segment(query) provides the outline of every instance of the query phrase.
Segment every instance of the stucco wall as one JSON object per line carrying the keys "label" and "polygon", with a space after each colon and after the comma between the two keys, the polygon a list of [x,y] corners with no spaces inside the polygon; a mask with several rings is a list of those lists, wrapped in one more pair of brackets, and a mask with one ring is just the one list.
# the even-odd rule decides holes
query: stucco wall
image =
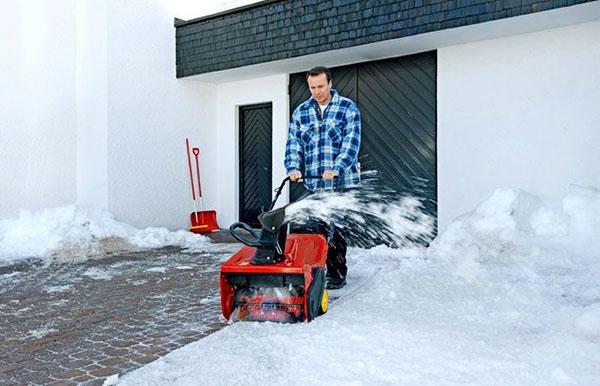
{"label": "stucco wall", "polygon": [[600,146],[600,21],[562,28],[443,48],[438,51],[438,180],[439,220],[442,227],[455,217],[488,197],[496,187],[520,188],[558,204],[567,192],[570,183],[600,187],[600,165],[598,153]]}
{"label": "stucco wall", "polygon": [[[188,136],[193,144],[203,146],[216,130],[216,88],[212,85],[190,80],[176,80],[175,75],[175,58],[173,17],[161,2],[153,1],[128,2],[113,0],[108,3],[107,41],[108,127],[107,157],[108,189],[108,210],[120,220],[139,226],[166,226],[173,229],[187,227],[187,217],[192,207],[184,139]],[[210,192],[206,192],[206,200],[214,200]],[[209,167],[203,162],[204,170]]]}
{"label": "stucco wall", "polygon": [[191,207],[184,138],[188,137],[198,146],[216,133],[216,86],[199,82],[175,79],[175,34],[172,11],[167,0],[124,1],[120,0],[51,1],[25,0],[0,4],[0,65],[0,182],[0,218],[15,216],[19,209],[35,209],[73,204],[108,209],[119,220],[139,226],[166,226],[170,228],[185,228]]}
{"label": "stucco wall", "polygon": [[76,201],[76,127],[75,32],[75,1],[50,2],[28,0],[4,2],[0,5],[0,197],[0,219],[16,215],[19,209],[36,209],[67,204]]}
{"label": "stucco wall", "polygon": [[108,62],[107,41],[107,3],[102,1],[77,1],[76,6],[76,61],[77,151],[77,204],[84,207],[96,207],[106,210],[108,206],[107,173],[107,162],[108,98],[107,69]]}
{"label": "stucco wall", "polygon": [[[289,101],[287,93],[288,74],[281,74],[273,76],[242,81],[223,83],[218,85],[218,132],[217,143],[218,151],[211,153],[211,159],[216,159],[215,169],[210,171],[207,188],[217,192],[218,199],[216,203],[218,210],[220,225],[226,227],[232,223],[239,220],[239,158],[238,154],[239,144],[239,106],[267,102],[272,102],[273,123],[272,158],[273,187],[277,187],[285,176],[283,162],[289,115]],[[281,203],[288,195],[284,192]]]}

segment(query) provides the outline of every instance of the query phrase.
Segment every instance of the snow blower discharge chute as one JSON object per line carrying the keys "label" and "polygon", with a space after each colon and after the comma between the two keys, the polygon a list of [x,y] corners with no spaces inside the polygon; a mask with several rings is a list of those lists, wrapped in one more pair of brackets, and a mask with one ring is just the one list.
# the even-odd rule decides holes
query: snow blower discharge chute
{"label": "snow blower discharge chute", "polygon": [[228,320],[295,322],[311,320],[327,311],[328,305],[328,296],[326,288],[326,278],[327,240],[323,235],[294,233],[288,234],[285,222],[285,207],[274,209],[273,208],[285,184],[290,181],[288,176],[275,191],[276,195],[267,211],[262,213],[258,218],[262,228],[257,232],[247,224],[239,222],[231,225],[229,229],[232,235],[245,245],[237,252],[221,265],[220,282],[221,304],[223,316]]}

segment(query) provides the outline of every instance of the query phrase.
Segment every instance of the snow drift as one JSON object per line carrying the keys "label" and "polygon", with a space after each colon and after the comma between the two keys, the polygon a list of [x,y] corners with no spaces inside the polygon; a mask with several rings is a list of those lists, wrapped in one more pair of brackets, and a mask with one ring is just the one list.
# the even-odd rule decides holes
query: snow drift
{"label": "snow drift", "polygon": [[17,219],[0,220],[0,264],[5,264],[29,258],[41,258],[47,261],[69,261],[119,251],[162,247],[168,245],[174,245],[190,249],[196,249],[207,246],[210,239],[184,231],[171,232],[165,228],[150,227],[145,229],[138,229],[127,224],[116,221],[112,215],[104,211],[83,209],[72,205],[64,207],[41,210],[37,212],[21,211]]}

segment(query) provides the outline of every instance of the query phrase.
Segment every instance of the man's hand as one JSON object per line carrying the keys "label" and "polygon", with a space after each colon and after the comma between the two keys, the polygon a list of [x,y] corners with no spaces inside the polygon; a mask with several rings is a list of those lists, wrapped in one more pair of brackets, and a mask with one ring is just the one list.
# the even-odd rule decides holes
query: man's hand
{"label": "man's hand", "polygon": [[337,172],[332,171],[330,170],[326,170],[323,174],[322,176],[323,180],[331,180],[335,178],[338,175]]}
{"label": "man's hand", "polygon": [[302,174],[298,171],[293,171],[288,175],[291,181],[294,182],[302,178]]}

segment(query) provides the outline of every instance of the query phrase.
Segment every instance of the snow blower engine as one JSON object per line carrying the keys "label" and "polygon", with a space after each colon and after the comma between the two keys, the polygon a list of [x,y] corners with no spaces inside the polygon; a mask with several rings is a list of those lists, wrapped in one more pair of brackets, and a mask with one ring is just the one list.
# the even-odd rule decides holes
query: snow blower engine
{"label": "snow blower engine", "polygon": [[328,295],[325,287],[327,250],[328,248],[325,236],[318,234],[289,233],[285,221],[285,207],[273,209],[286,183],[290,181],[288,176],[275,191],[276,195],[267,211],[258,216],[262,228],[258,231],[241,222],[233,224],[229,228],[232,235],[245,245],[237,252],[222,264],[220,272],[220,287],[222,314],[228,320],[295,322],[311,320],[327,311],[328,303]]}

